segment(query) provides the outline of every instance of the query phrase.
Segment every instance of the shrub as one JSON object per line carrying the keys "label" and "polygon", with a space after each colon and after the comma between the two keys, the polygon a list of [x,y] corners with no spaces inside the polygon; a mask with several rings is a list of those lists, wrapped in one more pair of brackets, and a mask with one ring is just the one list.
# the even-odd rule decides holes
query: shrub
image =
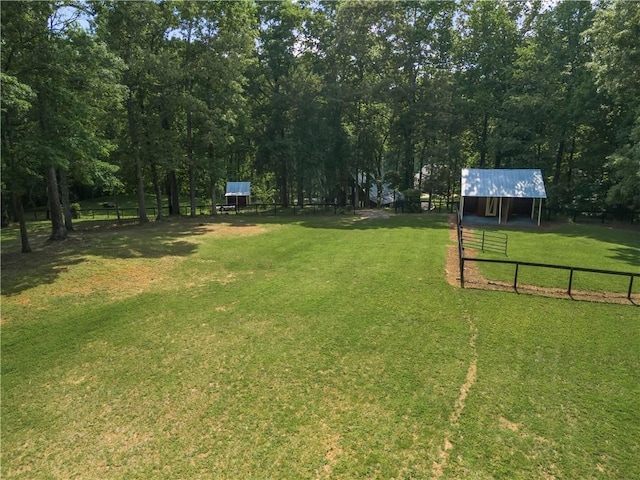
{"label": "shrub", "polygon": [[421,194],[420,190],[416,189],[409,189],[402,192],[404,197],[403,204],[403,211],[406,213],[419,213],[422,211],[421,206]]}
{"label": "shrub", "polygon": [[81,207],[79,203],[73,203],[70,205],[71,215],[72,213],[72,218],[77,219],[81,218]]}

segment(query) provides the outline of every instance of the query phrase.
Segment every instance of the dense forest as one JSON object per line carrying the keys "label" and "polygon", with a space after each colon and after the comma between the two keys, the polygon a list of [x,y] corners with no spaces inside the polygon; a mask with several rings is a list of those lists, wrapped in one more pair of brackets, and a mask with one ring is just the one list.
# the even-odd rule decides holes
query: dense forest
{"label": "dense forest", "polygon": [[148,222],[145,200],[153,192],[160,221],[164,205],[178,213],[180,198],[190,197],[192,217],[199,203],[219,204],[226,181],[250,181],[257,201],[284,204],[316,202],[357,202],[350,193],[355,179],[365,187],[387,183],[402,191],[413,188],[452,199],[459,189],[460,168],[469,166],[484,168],[541,168],[547,182],[548,208],[640,208],[640,3],[621,1],[337,1],[303,0],[295,1],[108,1],[1,2],[2,156],[2,213],[21,223],[24,252],[30,250],[22,211],[46,204],[50,212],[52,240],[63,239],[73,227],[70,204],[86,197],[137,193],[140,223]]}

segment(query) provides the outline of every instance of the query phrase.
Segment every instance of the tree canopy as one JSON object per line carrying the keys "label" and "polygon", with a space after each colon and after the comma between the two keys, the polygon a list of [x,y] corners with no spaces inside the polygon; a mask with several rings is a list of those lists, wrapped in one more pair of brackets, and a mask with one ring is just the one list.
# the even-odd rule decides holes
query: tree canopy
{"label": "tree canopy", "polygon": [[[52,227],[51,240],[62,239],[72,227],[69,205],[72,200],[121,192],[137,193],[140,222],[147,222],[145,192],[154,192],[159,220],[166,202],[171,214],[180,214],[179,197],[189,197],[190,215],[195,215],[197,202],[211,202],[213,213],[226,181],[251,181],[261,201],[283,203],[316,201],[359,202],[359,191],[389,180],[402,189],[416,188],[452,199],[458,187],[460,168],[540,168],[550,185],[548,205],[555,208],[640,208],[640,45],[640,4],[625,1],[583,2],[426,1],[286,0],[277,2],[171,1],[117,2],[95,0],[89,1],[9,2],[2,5],[2,205],[21,223],[23,206],[49,205]],[[23,251],[30,250],[24,230]]]}

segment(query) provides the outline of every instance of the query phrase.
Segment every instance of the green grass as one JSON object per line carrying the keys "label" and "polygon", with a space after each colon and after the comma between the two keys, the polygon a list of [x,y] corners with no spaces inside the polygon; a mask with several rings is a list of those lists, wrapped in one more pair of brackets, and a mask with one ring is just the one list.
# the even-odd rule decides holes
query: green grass
{"label": "green grass", "polygon": [[46,246],[36,234],[35,252],[27,257],[19,255],[14,231],[3,232],[2,307],[2,478],[626,478],[640,477],[638,389],[640,323],[633,305],[603,305],[494,292],[461,290],[446,283],[444,272],[449,233],[444,216],[408,216],[363,220],[350,216],[292,218],[228,216],[216,220],[184,219],[142,226],[125,225],[96,230],[92,222],[81,223],[69,241]]}
{"label": "green grass", "polygon": [[[640,229],[619,229],[597,225],[571,224],[560,224],[546,229],[527,228],[520,230],[511,229],[507,230],[486,229],[490,231],[499,231],[508,235],[508,258],[500,254],[488,252],[478,254],[480,258],[504,259],[615,271],[620,271],[640,274]],[[627,292],[629,284],[629,276],[606,275],[587,272],[574,272],[572,289],[598,291]],[[518,274],[518,283],[546,287],[568,288],[569,271],[525,266],[520,266]],[[487,279],[513,282],[515,266],[484,263],[478,263],[480,270]],[[640,281],[634,281],[633,293],[640,293]]]}

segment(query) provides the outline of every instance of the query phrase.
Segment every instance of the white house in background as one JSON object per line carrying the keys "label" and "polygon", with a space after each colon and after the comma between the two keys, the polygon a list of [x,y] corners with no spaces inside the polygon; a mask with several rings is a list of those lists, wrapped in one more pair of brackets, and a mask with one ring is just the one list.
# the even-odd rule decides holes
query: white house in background
{"label": "white house in background", "polygon": [[531,220],[537,216],[537,222],[540,226],[542,201],[547,197],[541,170],[537,169],[480,169],[464,168],[461,175],[461,192],[459,209],[461,217],[467,214],[486,217],[496,217],[498,224],[507,223],[510,216],[530,216]]}
{"label": "white house in background", "polygon": [[[378,206],[386,206],[393,205],[398,200],[402,199],[403,197],[402,193],[396,190],[388,183],[382,182],[382,189],[379,193],[377,182],[374,181],[369,184],[369,200]],[[358,186],[363,190],[366,191],[368,176],[363,173],[358,173]],[[360,199],[364,201],[364,198]],[[381,203],[378,205],[378,201]]]}
{"label": "white house in background", "polygon": [[246,206],[250,204],[250,182],[227,182],[225,197],[226,197],[226,205],[235,205],[239,207]]}

